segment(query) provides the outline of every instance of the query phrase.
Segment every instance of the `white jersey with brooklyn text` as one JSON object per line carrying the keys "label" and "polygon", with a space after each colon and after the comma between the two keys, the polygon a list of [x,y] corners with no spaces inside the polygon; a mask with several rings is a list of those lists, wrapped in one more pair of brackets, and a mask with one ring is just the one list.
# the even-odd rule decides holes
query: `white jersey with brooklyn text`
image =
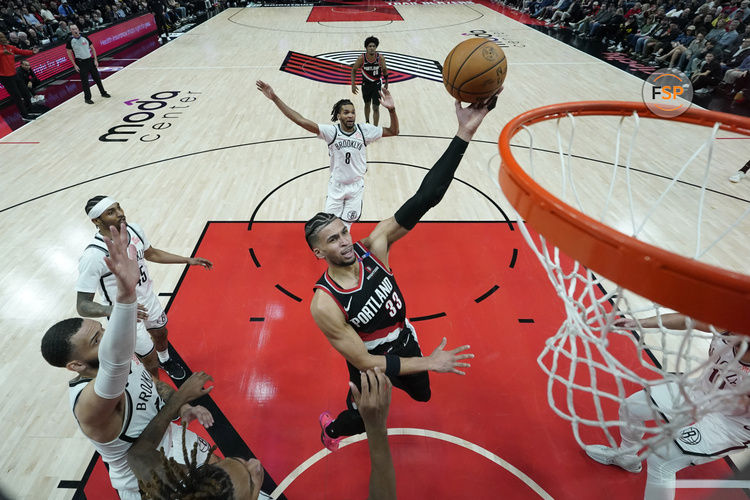
{"label": "white jersey with brooklyn text", "polygon": [[[125,405],[122,428],[118,437],[108,443],[100,443],[89,438],[97,451],[108,465],[112,486],[119,490],[138,490],[138,483],[127,462],[127,451],[162,407],[164,403],[151,376],[138,359],[133,357],[125,391]],[[184,464],[181,442],[181,428],[172,424],[167,430],[159,446],[165,448],[165,454]],[[71,408],[75,412],[75,407],[82,391],[94,379],[78,378],[69,382],[69,396]],[[190,452],[194,443],[198,441],[198,450],[199,464],[207,455],[209,447],[207,442],[188,430],[185,438]]]}
{"label": "white jersey with brooklyn text", "polygon": [[366,150],[367,145],[381,138],[383,133],[382,127],[359,123],[355,125],[354,131],[347,133],[342,130],[340,124],[318,124],[319,132],[318,137],[324,140],[328,144],[331,172],[331,180],[341,184],[349,184],[362,180],[367,169]]}
{"label": "white jersey with brooklyn text", "polygon": [[[97,233],[90,244],[86,247],[79,261],[79,275],[76,285],[76,292],[93,293],[99,292],[108,305],[113,304],[117,293],[117,284],[115,276],[110,272],[104,261],[104,257],[109,255],[106,245],[101,234]],[[133,223],[127,223],[127,229],[130,246],[134,248],[141,275],[141,279],[136,289],[138,303],[146,307],[149,314],[149,320],[156,321],[162,313],[163,309],[153,289],[153,283],[149,274],[144,253],[151,246],[143,230],[137,225]]]}

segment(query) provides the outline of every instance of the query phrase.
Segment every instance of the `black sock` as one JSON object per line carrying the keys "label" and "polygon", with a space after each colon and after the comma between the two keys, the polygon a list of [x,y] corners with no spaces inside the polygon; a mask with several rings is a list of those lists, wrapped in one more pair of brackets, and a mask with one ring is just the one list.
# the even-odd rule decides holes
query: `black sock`
{"label": "black sock", "polygon": [[749,161],[739,170],[747,174],[750,169],[750,161]]}

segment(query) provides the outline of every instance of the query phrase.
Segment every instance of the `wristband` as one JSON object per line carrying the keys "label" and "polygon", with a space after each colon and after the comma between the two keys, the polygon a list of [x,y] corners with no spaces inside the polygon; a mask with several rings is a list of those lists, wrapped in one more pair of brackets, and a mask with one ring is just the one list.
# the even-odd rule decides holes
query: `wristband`
{"label": "wristband", "polygon": [[395,377],[399,375],[401,366],[400,356],[389,354],[385,355],[386,364],[386,368],[385,372],[386,376],[391,377]]}

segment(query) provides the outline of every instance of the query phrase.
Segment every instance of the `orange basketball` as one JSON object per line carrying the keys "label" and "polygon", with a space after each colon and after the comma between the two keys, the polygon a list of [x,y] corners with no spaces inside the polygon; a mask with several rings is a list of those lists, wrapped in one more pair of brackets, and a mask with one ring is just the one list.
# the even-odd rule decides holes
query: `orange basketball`
{"label": "orange basketball", "polygon": [[502,49],[494,42],[480,38],[471,38],[460,43],[448,54],[443,65],[443,81],[446,88],[451,95],[460,101],[472,103],[489,97],[496,93],[502,85],[507,72],[507,59]]}

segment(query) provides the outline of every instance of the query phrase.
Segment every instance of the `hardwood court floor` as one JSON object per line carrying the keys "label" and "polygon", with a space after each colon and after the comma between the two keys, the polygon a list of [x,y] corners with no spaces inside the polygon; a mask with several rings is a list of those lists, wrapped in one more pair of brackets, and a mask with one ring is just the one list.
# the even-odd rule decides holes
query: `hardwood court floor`
{"label": "hardwood court floor", "polygon": [[[154,246],[185,255],[194,249],[208,221],[302,221],[323,207],[328,160],[324,144],[288,121],[252,85],[259,77],[272,85],[281,98],[306,117],[326,124],[332,103],[350,95],[349,88],[278,71],[290,51],[335,60],[344,52],[359,50],[365,37],[374,33],[401,70],[423,75],[392,85],[403,137],[384,139],[368,148],[369,169],[363,217],[366,221],[387,218],[416,189],[425,171],[419,168],[389,169],[391,163],[430,167],[456,129],[452,100],[424,67],[424,61],[440,61],[472,28],[502,32],[508,42],[509,75],[501,101],[476,135],[460,167],[460,179],[478,190],[452,188],[441,205],[428,214],[428,220],[497,221],[498,205],[511,221],[516,214],[492,181],[498,164],[496,140],[502,127],[511,117],[542,104],[585,99],[639,100],[642,81],[478,4],[397,6],[403,21],[306,23],[311,8],[232,9],[222,13],[107,79],[107,88],[114,98],[88,106],[79,99],[70,100],[0,141],[0,251],[6,267],[0,278],[0,324],[4,333],[0,343],[6,358],[0,367],[4,405],[0,411],[6,430],[0,449],[2,487],[14,498],[72,498],[72,491],[56,488],[61,480],[80,480],[93,452],[71,418],[66,388],[67,372],[47,366],[38,353],[42,333],[55,321],[75,314],[75,284],[78,257],[94,232],[82,209],[87,199],[100,193],[117,197],[130,219],[144,226]],[[746,141],[726,141],[725,160],[710,182],[717,193],[715,207],[749,203],[750,183],[731,185],[725,179],[750,156]],[[182,266],[151,265],[157,293],[171,294],[183,272]],[[743,245],[721,255],[730,265],[748,272]],[[585,154],[597,159],[611,156],[608,144],[596,144],[596,130]],[[118,128],[137,133],[108,136],[118,141],[101,142],[99,138],[129,120],[143,127]],[[673,149],[652,149],[655,156],[666,160]],[[679,230],[665,231],[664,238],[679,239]],[[358,95],[353,97],[360,118],[363,110]],[[690,138],[672,137],[676,144],[690,143]],[[329,359],[338,362],[338,354],[328,350]],[[549,419],[558,418],[542,405]],[[213,287],[207,293],[222,293]]]}

